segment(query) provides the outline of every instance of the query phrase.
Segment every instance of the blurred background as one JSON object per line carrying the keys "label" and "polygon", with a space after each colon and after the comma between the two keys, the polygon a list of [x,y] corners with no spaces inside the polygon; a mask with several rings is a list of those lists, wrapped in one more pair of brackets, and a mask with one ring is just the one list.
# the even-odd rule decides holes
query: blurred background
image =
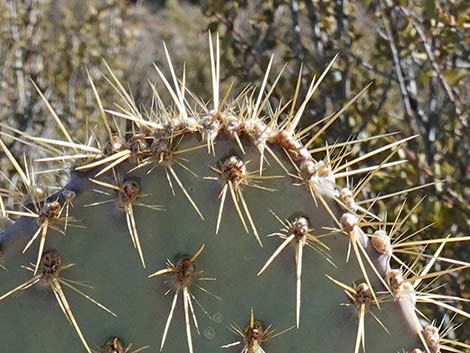
{"label": "blurred background", "polygon": [[[373,84],[340,118],[316,144],[332,143],[394,132],[399,134],[354,146],[354,155],[361,155],[392,140],[419,134],[398,153],[410,163],[376,174],[360,198],[367,198],[429,183],[434,185],[373,205],[376,212],[387,213],[387,220],[394,220],[404,202],[402,216],[417,206],[402,229],[410,234],[431,225],[415,237],[470,236],[470,108],[470,6],[467,0],[380,0],[374,1],[322,0],[234,1],[212,0],[203,1],[59,0],[0,0],[0,131],[2,138],[18,159],[40,156],[41,152],[7,136],[14,128],[35,136],[56,137],[56,126],[31,81],[36,83],[74,137],[83,141],[99,119],[98,109],[86,74],[87,67],[106,107],[112,107],[118,96],[102,74],[108,74],[103,61],[107,62],[117,77],[128,87],[139,106],[149,106],[153,98],[149,82],[162,86],[151,63],[167,69],[162,42],[167,43],[176,71],[182,73],[185,65],[188,88],[204,101],[210,100],[211,94],[208,31],[220,34],[223,89],[235,82],[234,93],[241,90],[249,83],[259,86],[272,53],[275,57],[269,86],[286,63],[285,69],[271,99],[273,107],[292,98],[302,64],[300,97],[304,96],[313,75],[321,72],[337,53],[338,58],[306,110],[302,124],[308,125],[334,112],[368,84]],[[449,274],[437,280],[441,292],[470,299],[470,273]],[[18,181],[10,162],[2,152],[0,156],[1,187],[12,190]],[[468,242],[446,247],[442,256],[470,262],[470,246]],[[466,323],[454,333],[461,339],[470,340],[470,324]],[[452,318],[435,308],[428,315],[448,323]],[[48,173],[53,183],[62,183],[64,176]],[[460,303],[465,310],[470,311],[470,305]],[[421,267],[430,259],[422,259]]]}

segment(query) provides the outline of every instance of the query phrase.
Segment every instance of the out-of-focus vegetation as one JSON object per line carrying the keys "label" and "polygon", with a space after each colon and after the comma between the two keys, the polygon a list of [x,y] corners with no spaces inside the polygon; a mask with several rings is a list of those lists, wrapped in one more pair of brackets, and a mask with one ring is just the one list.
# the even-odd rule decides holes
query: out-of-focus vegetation
{"label": "out-of-focus vegetation", "polygon": [[[48,123],[50,115],[31,82],[35,82],[76,137],[82,139],[98,120],[98,111],[86,74],[87,66],[105,104],[111,105],[116,94],[100,73],[105,70],[103,58],[119,78],[128,83],[138,104],[150,104],[151,91],[146,80],[157,80],[151,62],[162,63],[165,59],[161,43],[164,39],[171,51],[175,67],[181,70],[186,65],[186,78],[191,90],[204,99],[210,99],[210,66],[208,60],[207,29],[219,33],[221,39],[222,75],[227,87],[234,78],[241,89],[247,82],[260,83],[271,54],[275,55],[270,84],[285,63],[286,67],[271,100],[273,106],[290,99],[295,89],[299,71],[302,64],[302,98],[312,76],[321,72],[335,55],[339,56],[305,113],[305,125],[331,114],[371,81],[373,86],[329,129],[327,140],[330,144],[353,137],[360,138],[400,131],[401,136],[419,135],[400,152],[400,157],[409,161],[406,165],[375,175],[362,198],[432,182],[437,184],[407,195],[402,217],[421,201],[407,223],[410,233],[434,223],[422,233],[427,237],[443,237],[450,233],[456,236],[470,235],[470,116],[470,8],[466,0],[443,1],[433,0],[407,1],[394,0],[362,1],[333,0],[224,1],[220,0],[139,2],[111,0],[101,1],[0,0],[0,123],[37,136],[52,136],[55,127]],[[457,277],[444,277],[442,281],[450,284],[441,289],[470,298],[470,277],[467,271]],[[387,220],[394,220],[405,198],[397,197],[375,205],[388,211]],[[448,246],[443,256],[470,261],[470,245]],[[355,146],[355,154],[365,153],[384,141],[378,140]],[[21,158],[25,145],[9,139],[11,149]],[[470,337],[469,324],[457,331],[464,338]],[[1,171],[8,171],[8,163],[3,156],[0,161]],[[443,313],[433,312],[434,317],[441,318]],[[399,138],[389,135],[388,140]],[[423,193],[428,196],[421,202]]]}
{"label": "out-of-focus vegetation", "polygon": [[1,84],[0,105],[0,120],[11,127],[17,128],[30,134],[47,136],[55,127],[49,124],[50,115],[34,86],[33,81],[44,94],[57,112],[80,137],[87,119],[95,114],[98,110],[92,98],[92,90],[87,82],[86,67],[98,86],[102,86],[104,99],[110,95],[111,87],[102,85],[103,78],[96,69],[102,68],[102,58],[108,62],[120,77],[127,64],[126,51],[132,39],[132,27],[130,27],[128,10],[117,1],[98,2],[92,6],[90,2],[35,0],[28,1],[2,0],[0,3],[1,28],[0,55],[2,59],[0,63]]}

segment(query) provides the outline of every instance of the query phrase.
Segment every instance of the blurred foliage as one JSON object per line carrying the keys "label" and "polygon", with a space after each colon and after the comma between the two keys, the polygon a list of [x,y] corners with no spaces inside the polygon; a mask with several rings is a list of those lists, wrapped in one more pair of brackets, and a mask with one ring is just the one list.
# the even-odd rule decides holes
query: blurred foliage
{"label": "blurred foliage", "polygon": [[[432,182],[437,184],[407,195],[401,217],[418,205],[406,224],[410,234],[432,223],[431,227],[416,236],[435,237],[470,235],[470,123],[469,119],[470,49],[470,9],[466,0],[386,0],[370,1],[324,0],[176,1],[100,1],[0,0],[0,122],[35,135],[51,136],[54,128],[46,123],[51,118],[31,83],[30,78],[39,86],[66,124],[81,138],[99,118],[85,70],[87,66],[105,104],[111,106],[115,94],[100,74],[105,59],[115,74],[129,83],[138,104],[150,104],[152,95],[146,80],[157,81],[151,62],[166,67],[161,41],[165,39],[176,69],[186,68],[186,79],[191,89],[205,100],[210,99],[210,66],[208,62],[207,28],[221,37],[222,77],[227,86],[234,79],[242,89],[247,83],[260,84],[271,55],[275,55],[270,85],[285,63],[285,69],[271,99],[272,107],[291,99],[302,64],[300,100],[304,96],[313,75],[319,75],[335,55],[339,55],[307,109],[303,123],[308,125],[334,112],[369,83],[374,83],[362,96],[328,131],[326,141],[330,144],[353,137],[361,138],[395,132],[404,137],[419,134],[397,153],[410,163],[376,174],[361,197],[366,198]],[[468,271],[463,275],[442,278],[448,285],[440,290],[470,298],[470,278]],[[387,210],[387,220],[395,219],[404,200],[403,196],[375,204],[376,210]],[[443,256],[470,261],[468,242],[448,247]],[[400,137],[393,135],[380,140],[367,142],[354,147],[354,154],[359,155]],[[470,337],[470,324],[458,330],[464,339]],[[21,145],[11,140],[11,147],[18,153],[22,152]],[[433,312],[432,316],[441,318],[443,313]],[[319,139],[315,144],[322,145],[326,140]],[[349,180],[355,186],[360,180]],[[421,202],[423,193],[428,196]]]}
{"label": "blurred foliage", "polygon": [[0,107],[0,121],[10,126],[37,136],[50,136],[53,127],[46,123],[50,120],[50,115],[32,83],[32,80],[45,95],[59,115],[80,138],[84,138],[82,128],[89,117],[96,115],[97,109],[86,74],[88,67],[95,83],[101,90],[103,98],[109,96],[111,91],[110,85],[103,85],[104,80],[97,69],[102,67],[102,59],[106,60],[118,76],[122,76],[122,71],[126,62],[125,54],[133,35],[126,27],[128,17],[127,8],[118,1],[84,2],[69,1],[33,0],[18,1],[14,0],[1,0],[0,5],[0,55],[2,59],[0,63],[1,84]]}

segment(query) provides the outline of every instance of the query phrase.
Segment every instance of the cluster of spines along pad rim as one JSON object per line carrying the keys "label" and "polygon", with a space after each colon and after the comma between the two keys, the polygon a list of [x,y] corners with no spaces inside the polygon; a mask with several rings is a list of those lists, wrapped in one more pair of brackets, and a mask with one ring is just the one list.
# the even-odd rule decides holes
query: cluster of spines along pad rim
{"label": "cluster of spines along pad rim", "polygon": [[[332,281],[344,290],[357,309],[359,321],[354,352],[358,353],[364,340],[364,318],[370,305],[380,306],[382,299],[372,285],[365,267],[370,267],[380,280],[381,285],[398,304],[407,320],[423,345],[412,352],[436,353],[440,351],[462,352],[470,348],[464,343],[446,338],[448,332],[433,325],[423,327],[419,319],[416,304],[421,302],[436,305],[455,314],[470,318],[469,314],[447,303],[458,298],[418,291],[423,280],[436,278],[444,274],[468,268],[469,264],[457,260],[449,261],[439,256],[445,245],[452,242],[469,241],[468,237],[463,238],[449,237],[439,239],[415,241],[407,239],[394,241],[394,228],[398,228],[398,220],[387,234],[385,221],[371,212],[364,202],[357,202],[355,199],[365,182],[354,188],[336,186],[339,178],[349,180],[350,176],[368,173],[367,181],[379,170],[400,164],[404,161],[389,161],[400,146],[413,137],[394,141],[383,147],[346,162],[346,151],[332,157],[332,150],[346,147],[369,139],[347,142],[312,150],[311,145],[368,87],[360,92],[334,114],[299,131],[298,126],[308,104],[325,75],[334,63],[334,58],[319,78],[313,78],[303,101],[298,105],[301,74],[292,100],[274,110],[269,104],[269,98],[280,76],[275,79],[267,93],[265,91],[272,62],[272,57],[257,96],[254,91],[245,91],[234,99],[229,101],[230,90],[221,98],[219,92],[220,66],[218,40],[214,49],[210,40],[213,93],[212,108],[199,102],[203,114],[196,113],[186,101],[185,78],[177,79],[169,56],[165,46],[170,69],[172,83],[156,68],[174,103],[174,109],[166,109],[154,88],[156,105],[145,115],[138,109],[132,97],[110,71],[109,83],[114,86],[124,102],[124,106],[118,111],[105,110],[93,84],[90,80],[109,141],[94,148],[91,143],[79,143],[74,139],[41,93],[65,140],[56,140],[30,136],[12,129],[3,135],[19,134],[21,138],[56,155],[41,160],[47,162],[73,161],[72,173],[89,173],[91,180],[107,173],[126,161],[136,166],[131,171],[153,163],[165,166],[185,195],[194,210],[204,219],[202,213],[174,172],[172,164],[178,156],[173,143],[178,138],[187,135],[199,135],[209,153],[215,153],[216,140],[222,136],[234,140],[243,155],[244,149],[242,141],[249,141],[259,152],[259,174],[262,174],[265,156],[269,156],[287,172],[286,168],[273,151],[274,146],[285,153],[297,172],[292,178],[310,193],[314,202],[323,205],[341,232],[349,239],[350,247],[360,266],[365,282],[353,287],[331,277]],[[35,205],[37,230],[32,240],[40,238],[39,253],[33,271],[36,277],[44,251],[48,225],[61,216],[75,195],[80,193],[80,186],[72,180],[61,190],[45,199],[38,197],[34,181],[29,173],[23,170],[0,138],[0,146],[18,172],[27,190],[28,198],[26,203]],[[420,274],[413,273],[397,255],[402,248],[438,243],[438,250],[429,256],[429,261]],[[123,209],[135,202],[138,186],[101,184],[118,190]],[[107,115],[126,121],[132,125],[134,133],[128,139],[118,126],[111,128]],[[363,168],[351,169],[359,163],[382,152],[389,152],[383,163]],[[128,219],[129,231],[145,268],[145,263],[133,219]],[[241,207],[240,218],[247,223],[261,244],[256,228],[246,207]],[[3,216],[17,215],[23,218],[31,217],[31,211],[8,211],[2,201],[0,205]],[[435,273],[430,270],[436,261],[449,262],[457,267]],[[225,178],[244,178],[246,171],[234,161],[236,175],[222,173]],[[413,188],[365,201],[373,202],[417,189]],[[382,226],[369,236],[363,229],[369,226],[376,228],[377,224]],[[325,152],[326,158],[316,160],[311,153]],[[302,248],[301,240],[307,232],[293,233]],[[13,231],[10,226],[0,234],[3,238]],[[401,265],[400,269],[392,268],[393,261]],[[57,150],[69,150],[58,155]],[[109,344],[118,346],[118,340]],[[296,306],[300,309],[300,297]]]}

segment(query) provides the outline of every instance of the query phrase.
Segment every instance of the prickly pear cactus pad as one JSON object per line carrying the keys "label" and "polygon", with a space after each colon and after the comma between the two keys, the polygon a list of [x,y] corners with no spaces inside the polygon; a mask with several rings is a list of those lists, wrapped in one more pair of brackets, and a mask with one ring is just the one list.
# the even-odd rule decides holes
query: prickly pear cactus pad
{"label": "prickly pear cactus pad", "polygon": [[[185,77],[177,78],[167,51],[170,74],[168,78],[157,68],[161,81],[149,86],[154,93],[154,105],[140,109],[110,70],[108,80],[122,98],[114,107],[104,107],[92,82],[96,103],[102,114],[97,118],[107,140],[93,127],[88,141],[77,141],[45,100],[63,139],[48,139],[5,128],[0,141],[0,147],[16,169],[24,187],[14,191],[1,191],[0,210],[3,221],[0,236],[2,247],[0,278],[0,344],[12,353],[53,352],[237,352],[249,353],[366,352],[466,352],[470,347],[449,338],[453,328],[420,314],[421,305],[436,306],[452,315],[470,316],[456,307],[454,302],[465,299],[436,294],[431,287],[434,279],[444,274],[468,269],[469,263],[440,256],[444,246],[470,239],[448,236],[441,239],[415,241],[403,228],[409,214],[392,221],[371,212],[371,204],[407,193],[409,189],[365,201],[358,198],[363,187],[376,173],[403,163],[395,154],[408,139],[391,140],[386,136],[372,137],[384,140],[383,147],[361,156],[351,155],[351,147],[364,141],[346,141],[322,148],[313,147],[319,136],[361,95],[361,91],[336,113],[302,130],[298,127],[308,103],[335,60],[310,84],[305,99],[299,100],[299,87],[286,105],[272,106],[268,99],[279,77],[269,86],[270,62],[262,86],[241,93],[219,92],[219,44],[210,42],[213,97],[207,105],[186,87]],[[34,174],[37,164],[47,164],[52,173],[67,172],[69,182],[46,194]],[[17,138],[44,152],[48,156],[34,161],[16,161],[3,140]],[[165,89],[173,101],[166,107],[158,93]],[[415,255],[416,263],[400,258],[404,250]],[[431,259],[423,269],[416,265],[421,256]],[[381,164],[368,163],[369,158],[382,156]],[[353,178],[363,178],[356,186],[350,182]],[[433,273],[436,262],[442,270]]]}

